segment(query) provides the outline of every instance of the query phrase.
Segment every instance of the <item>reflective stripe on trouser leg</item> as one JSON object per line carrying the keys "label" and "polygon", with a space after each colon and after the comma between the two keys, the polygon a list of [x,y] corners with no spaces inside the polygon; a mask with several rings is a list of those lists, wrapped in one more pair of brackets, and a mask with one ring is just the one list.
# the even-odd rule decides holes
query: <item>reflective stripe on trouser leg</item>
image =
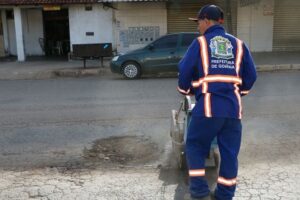
{"label": "reflective stripe on trouser leg", "polygon": [[209,194],[209,189],[206,180],[204,179],[205,171],[205,157],[209,154],[211,143],[215,136],[222,126],[223,118],[214,119],[216,118],[197,117],[193,116],[189,125],[186,141],[186,155],[189,169],[190,181],[190,192],[193,197],[201,197],[205,196]]}
{"label": "reflective stripe on trouser leg", "polygon": [[205,176],[205,169],[190,169],[189,172],[189,176],[192,177],[201,177]]}
{"label": "reflective stripe on trouser leg", "polygon": [[215,196],[216,195],[217,199],[231,200],[233,197],[235,192],[237,180],[238,166],[238,159],[237,159],[240,147],[241,141],[241,133],[242,129],[241,120],[237,119],[233,119],[227,118],[223,128],[218,134],[218,144],[221,156],[221,161],[220,170],[219,174],[217,187]]}
{"label": "reflective stripe on trouser leg", "polygon": [[217,182],[222,185],[231,187],[232,186],[236,185],[237,181],[237,179],[235,178],[231,179],[227,179],[223,177],[219,176]]}

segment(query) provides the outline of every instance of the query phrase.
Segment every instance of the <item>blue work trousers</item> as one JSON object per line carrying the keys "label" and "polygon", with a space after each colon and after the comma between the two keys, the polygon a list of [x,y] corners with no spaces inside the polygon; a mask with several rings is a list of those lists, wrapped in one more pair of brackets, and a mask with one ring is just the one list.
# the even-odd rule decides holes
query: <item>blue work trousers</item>
{"label": "blue work trousers", "polygon": [[190,178],[190,192],[193,197],[200,198],[208,195],[210,191],[204,176],[202,173],[205,169],[205,159],[209,154],[211,146],[211,143],[216,136],[221,157],[221,161],[219,174],[217,187],[215,193],[216,200],[230,200],[233,198],[236,187],[234,180],[236,180],[238,169],[238,158],[237,160],[241,142],[241,133],[242,129],[241,120],[232,118],[210,118],[193,116],[189,124],[186,142],[186,154]]}

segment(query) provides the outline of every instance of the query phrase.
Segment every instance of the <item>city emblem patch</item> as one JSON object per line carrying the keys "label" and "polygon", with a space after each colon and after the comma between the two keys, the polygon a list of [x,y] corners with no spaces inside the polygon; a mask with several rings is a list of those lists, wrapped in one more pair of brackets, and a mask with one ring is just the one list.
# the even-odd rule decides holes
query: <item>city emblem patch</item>
{"label": "city emblem patch", "polygon": [[234,56],[232,52],[233,48],[233,47],[231,43],[228,39],[221,36],[217,36],[213,38],[212,38],[210,42],[211,54],[212,54],[211,56],[215,58],[222,59],[230,59],[234,58]]}

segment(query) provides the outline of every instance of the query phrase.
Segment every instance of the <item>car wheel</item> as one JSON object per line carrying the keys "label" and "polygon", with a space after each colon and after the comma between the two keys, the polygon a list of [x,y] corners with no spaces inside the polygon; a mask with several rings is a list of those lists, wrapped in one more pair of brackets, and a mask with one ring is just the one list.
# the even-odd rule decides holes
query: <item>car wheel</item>
{"label": "car wheel", "polygon": [[135,79],[139,78],[141,74],[141,70],[139,65],[137,63],[133,62],[128,62],[124,64],[122,69],[124,77],[128,79]]}

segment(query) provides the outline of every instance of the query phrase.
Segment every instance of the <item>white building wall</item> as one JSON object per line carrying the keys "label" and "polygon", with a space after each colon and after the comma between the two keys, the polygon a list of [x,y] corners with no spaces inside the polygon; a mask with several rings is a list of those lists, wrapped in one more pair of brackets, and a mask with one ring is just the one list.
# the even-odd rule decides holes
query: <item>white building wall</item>
{"label": "white building wall", "polygon": [[117,49],[121,53],[125,52],[142,47],[158,37],[167,33],[167,14],[166,3],[150,2],[129,3],[127,2],[125,3],[118,3],[117,8],[119,9],[115,11],[116,29],[115,34]]}
{"label": "white building wall", "polygon": [[19,7],[14,7],[14,17],[15,25],[16,39],[17,53],[18,61],[25,61],[24,41],[23,28],[22,10],[20,7]]}
{"label": "white building wall", "polygon": [[237,27],[237,36],[241,39],[247,44],[251,51],[256,52],[267,52],[272,51],[273,39],[273,20],[274,0],[261,0],[260,2],[253,5],[242,7],[238,4]]}
{"label": "white building wall", "polygon": [[25,51],[26,55],[44,55],[44,53],[39,42],[39,38],[43,38],[44,36],[43,25],[43,21],[42,10],[40,9],[23,9],[22,16],[23,28]]}
{"label": "white building wall", "polygon": [[[113,33],[113,12],[111,8],[104,9],[102,4],[99,4],[91,6],[93,7],[91,11],[86,11],[84,5],[73,5],[69,7],[69,16],[70,38],[71,49],[73,44],[96,43],[113,43],[114,46]],[[87,36],[86,33],[88,32],[92,32],[95,34],[92,36]]]}

